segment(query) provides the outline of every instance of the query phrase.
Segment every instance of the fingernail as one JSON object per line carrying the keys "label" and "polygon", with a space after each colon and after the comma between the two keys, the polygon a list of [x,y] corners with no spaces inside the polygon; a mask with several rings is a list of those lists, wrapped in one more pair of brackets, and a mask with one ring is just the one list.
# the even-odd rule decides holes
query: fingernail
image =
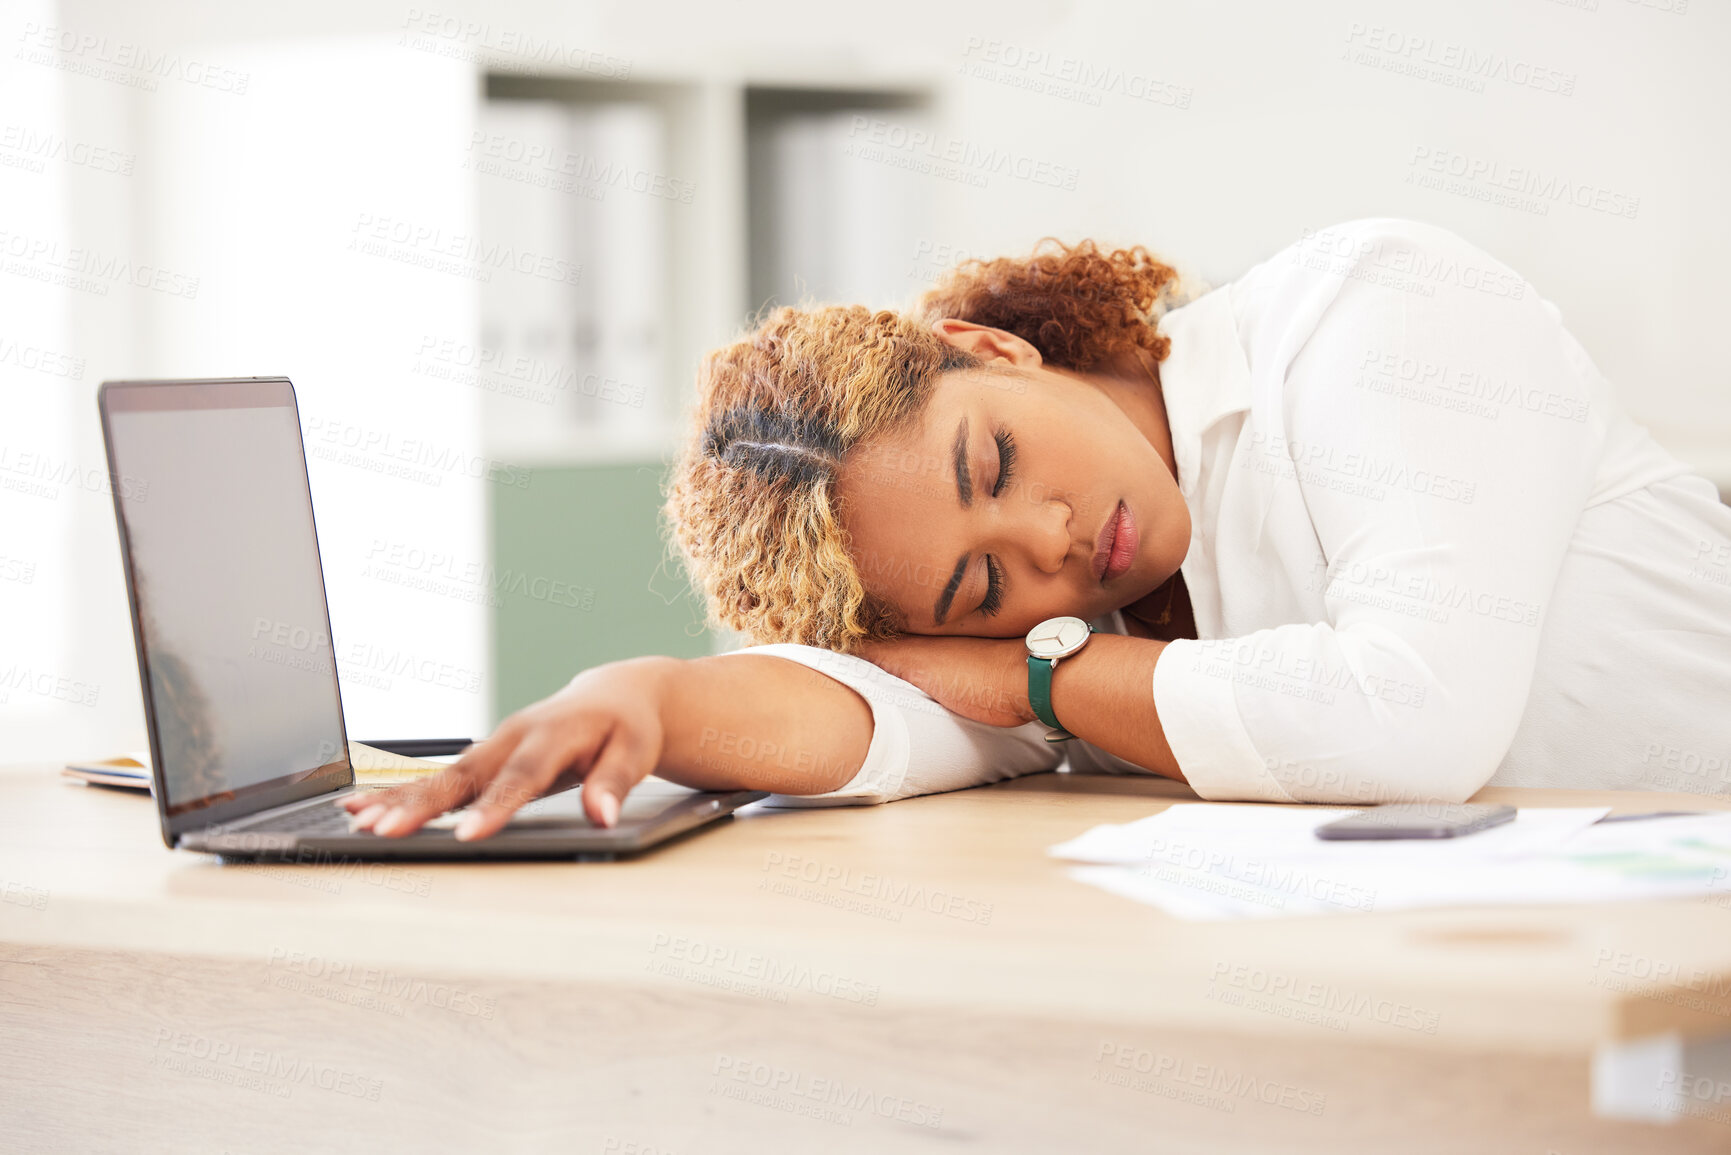
{"label": "fingernail", "polygon": [[455,830],[455,839],[465,841],[474,838],[479,831],[484,821],[482,813],[475,811],[467,811],[459,822]]}
{"label": "fingernail", "polygon": [[599,803],[603,827],[610,828],[616,824],[619,812],[619,802],[610,795],[603,795]]}
{"label": "fingernail", "polygon": [[374,827],[374,832],[383,835],[388,835],[394,832],[399,826],[406,825],[408,817],[404,809],[400,807],[395,807],[388,810],[376,823]]}

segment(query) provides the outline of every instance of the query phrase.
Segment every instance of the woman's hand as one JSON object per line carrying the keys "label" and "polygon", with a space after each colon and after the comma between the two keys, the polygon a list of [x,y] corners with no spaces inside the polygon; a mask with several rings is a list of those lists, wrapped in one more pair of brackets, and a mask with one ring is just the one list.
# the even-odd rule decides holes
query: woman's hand
{"label": "woman's hand", "polygon": [[499,830],[519,807],[538,797],[583,783],[583,811],[598,826],[613,826],[627,792],[656,769],[665,743],[660,711],[664,686],[676,659],[650,658],[609,664],[583,672],[559,692],[510,716],[485,740],[470,747],[457,762],[428,779],[377,792],[359,793],[344,801],[359,827],[387,837],[410,834],[429,820],[466,803],[469,809],[454,832],[459,841],[483,838]]}
{"label": "woman's hand", "polygon": [[1036,720],[1027,698],[1026,643],[1021,639],[995,639],[955,636],[905,635],[892,641],[868,643],[858,648],[859,655],[887,672],[912,683],[953,713],[990,725],[1012,727]]}

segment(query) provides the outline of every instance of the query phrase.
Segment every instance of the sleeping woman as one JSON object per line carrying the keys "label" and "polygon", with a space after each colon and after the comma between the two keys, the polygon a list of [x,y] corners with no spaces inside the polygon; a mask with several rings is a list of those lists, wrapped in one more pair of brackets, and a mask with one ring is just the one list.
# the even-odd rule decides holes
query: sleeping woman
{"label": "sleeping woman", "polygon": [[873,804],[1051,769],[1153,774],[1185,781],[1202,799],[1344,803],[1467,798],[1485,785],[1731,791],[1731,508],[1630,418],[1554,306],[1497,259],[1437,226],[1380,217],[1313,232],[1230,283],[1183,302],[1174,271],[1144,250],[1046,244],[1029,257],[964,264],[906,313],[841,306],[779,310],[703,363],[692,427],[665,504],[672,532],[715,620],[753,644],[693,661],[650,656],[584,670],[555,695],[517,712],[436,778],[349,802],[362,827],[395,837],[462,805],[459,838],[487,837],[532,797],[582,781],[590,819],[611,826],[628,791],[650,772],[700,789],[766,789],[788,804]]}

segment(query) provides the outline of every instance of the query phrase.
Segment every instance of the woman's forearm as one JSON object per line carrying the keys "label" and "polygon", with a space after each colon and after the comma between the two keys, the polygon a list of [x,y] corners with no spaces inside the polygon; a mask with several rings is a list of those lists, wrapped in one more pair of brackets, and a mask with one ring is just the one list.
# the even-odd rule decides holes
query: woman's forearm
{"label": "woman's forearm", "polygon": [[707,790],[754,789],[794,795],[820,794],[844,786],[863,765],[873,734],[872,710],[857,692],[833,678],[792,661],[768,655],[739,654],[686,660],[645,659],[662,664],[661,716],[665,739],[658,774],[681,784]]}
{"label": "woman's forearm", "polygon": [[596,825],[613,827],[629,792],[651,773],[703,790],[759,789],[788,794],[820,794],[847,784],[864,762],[874,729],[869,705],[851,688],[793,662],[763,654],[685,660],[663,657],[631,659],[585,670],[554,695],[514,712],[487,737],[435,775],[373,794],[356,794],[343,802],[359,828],[392,838],[409,835],[435,816],[466,806],[455,836],[461,840],[488,837],[503,827],[515,811],[536,797],[581,783],[583,812]]}
{"label": "woman's forearm", "polygon": [[1053,675],[1052,709],[1067,730],[1096,747],[1161,775],[1181,780],[1185,779],[1164,733],[1152,693],[1154,667],[1168,642],[1110,634],[1096,634],[1080,653],[1060,661]]}
{"label": "woman's forearm", "polygon": [[[1052,699],[1054,713],[1068,731],[1096,747],[1163,776],[1185,780],[1163,730],[1152,694],[1153,670],[1167,642],[1103,633],[1094,635],[1082,652],[1060,660],[1053,674]],[[1023,640],[908,635],[892,641],[867,645],[862,652],[867,659],[912,684],[952,711],[991,725],[1018,725],[1036,720],[1028,698],[1027,652]]]}

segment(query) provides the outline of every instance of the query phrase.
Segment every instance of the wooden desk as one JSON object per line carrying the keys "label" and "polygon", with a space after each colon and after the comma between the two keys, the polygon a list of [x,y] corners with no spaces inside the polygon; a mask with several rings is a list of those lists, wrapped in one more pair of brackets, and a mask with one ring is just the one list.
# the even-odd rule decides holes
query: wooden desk
{"label": "wooden desk", "polygon": [[[757,811],[632,864],[232,866],[162,848],[147,798],[74,785],[33,766],[0,771],[0,1145],[7,1151],[421,1151],[586,1152],[1177,1151],[1716,1151],[1731,1148],[1731,1112],[1664,1125],[1597,1119],[1589,1109],[1594,1054],[1670,1030],[1698,1039],[1731,1034],[1731,912],[1704,901],[1418,912],[1210,924],[1185,923],[1066,879],[1044,848],[1099,822],[1132,820],[1188,793],[1170,782],[1051,775],[870,809]],[[1484,797],[1526,805],[1601,802],[1636,810],[1726,805],[1695,796],[1498,791]],[[1703,989],[1616,990],[1656,963],[1715,976]]]}

